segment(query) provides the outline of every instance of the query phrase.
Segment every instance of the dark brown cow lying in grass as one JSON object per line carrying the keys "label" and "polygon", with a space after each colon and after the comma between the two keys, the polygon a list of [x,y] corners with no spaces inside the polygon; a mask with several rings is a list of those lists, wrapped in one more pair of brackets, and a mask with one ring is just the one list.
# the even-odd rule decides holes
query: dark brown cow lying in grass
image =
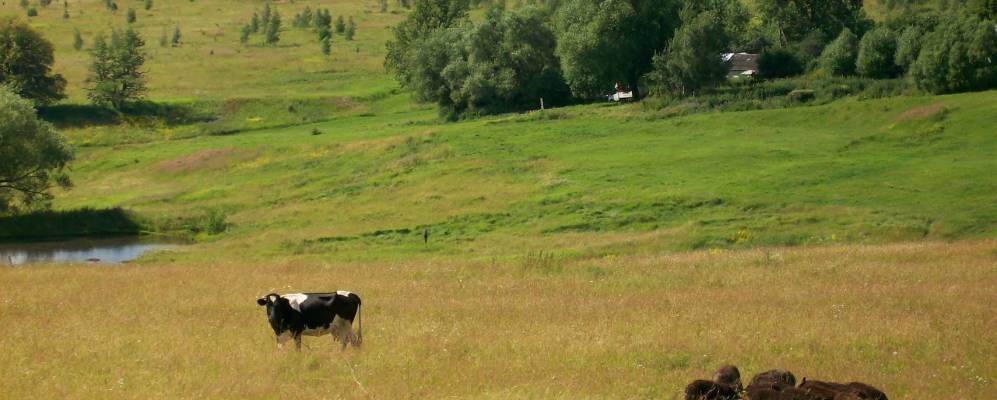
{"label": "dark brown cow lying in grass", "polygon": [[815,400],[888,400],[887,396],[883,392],[876,388],[860,382],[853,382],[845,384],[812,380],[808,381],[805,377],[803,381],[798,388],[810,395],[814,396]]}
{"label": "dark brown cow lying in grass", "polygon": [[805,381],[799,387],[795,387],[796,381],[795,377],[791,372],[781,369],[775,369],[758,374],[751,381],[746,391],[748,400],[888,400],[885,394],[877,389],[864,383],[854,382],[847,384],[842,384],[818,381]]}
{"label": "dark brown cow lying in grass", "polygon": [[739,399],[742,386],[739,370],[734,365],[724,365],[715,373],[712,381],[706,380],[696,380],[686,386],[685,393],[685,400],[732,400]]}

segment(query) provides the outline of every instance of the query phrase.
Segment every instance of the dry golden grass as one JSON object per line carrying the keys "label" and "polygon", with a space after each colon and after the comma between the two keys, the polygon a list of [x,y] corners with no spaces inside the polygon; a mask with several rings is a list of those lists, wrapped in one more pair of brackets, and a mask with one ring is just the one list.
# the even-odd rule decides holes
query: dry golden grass
{"label": "dry golden grass", "polygon": [[[0,270],[0,363],[6,367],[0,378],[3,398],[679,398],[682,386],[692,379],[706,377],[719,363],[736,363],[747,376],[774,367],[788,368],[799,376],[842,381],[861,380],[883,388],[893,399],[991,399],[997,374],[997,319],[993,310],[997,294],[997,242],[948,243],[931,243],[678,253],[553,260],[546,263],[429,261],[357,264],[331,264],[281,260],[251,265],[210,256],[196,265],[46,266]],[[329,337],[306,338],[304,351],[276,350],[263,310],[253,301],[266,292],[314,291],[350,289],[363,295],[364,349],[341,352]]]}

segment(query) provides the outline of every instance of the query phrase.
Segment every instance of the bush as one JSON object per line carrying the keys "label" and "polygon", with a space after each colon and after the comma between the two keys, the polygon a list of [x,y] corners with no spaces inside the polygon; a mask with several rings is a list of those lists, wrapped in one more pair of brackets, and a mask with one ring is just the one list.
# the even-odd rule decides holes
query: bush
{"label": "bush", "polygon": [[794,90],[787,95],[787,99],[792,102],[799,103],[805,103],[814,100],[816,96],[814,90],[804,89],[797,89],[799,90]]}
{"label": "bush", "polygon": [[858,38],[846,27],[834,41],[825,48],[820,58],[819,63],[820,68],[832,76],[845,76],[854,75],[858,50]]}
{"label": "bush", "polygon": [[765,79],[772,79],[790,77],[798,75],[803,72],[803,66],[801,62],[794,53],[784,48],[774,48],[766,51],[762,53],[758,61],[758,73],[760,78]]}
{"label": "bush", "polygon": [[880,79],[891,78],[897,76],[900,72],[896,65],[895,58],[897,50],[897,39],[895,33],[887,27],[880,27],[868,32],[862,39],[859,45],[859,50],[856,65],[857,72],[863,76]]}
{"label": "bush", "polygon": [[33,7],[32,7],[27,10],[27,16],[30,17],[34,17],[38,15],[37,9]]}

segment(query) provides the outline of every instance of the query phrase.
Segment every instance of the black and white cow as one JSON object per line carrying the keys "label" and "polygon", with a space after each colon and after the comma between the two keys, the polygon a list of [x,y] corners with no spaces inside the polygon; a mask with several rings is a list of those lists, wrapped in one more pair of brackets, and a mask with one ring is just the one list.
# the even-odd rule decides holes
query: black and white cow
{"label": "black and white cow", "polygon": [[[266,306],[269,323],[275,333],[278,347],[282,347],[288,338],[294,339],[296,348],[300,349],[302,335],[315,336],[331,334],[334,341],[341,341],[343,349],[348,343],[358,348],[362,341],[362,325],[359,320],[361,300],[356,294],[346,291],[338,291],[334,293],[300,293],[280,295],[276,293],[272,293],[256,300],[260,306]],[[358,321],[358,327],[356,331],[351,330],[355,317]]]}

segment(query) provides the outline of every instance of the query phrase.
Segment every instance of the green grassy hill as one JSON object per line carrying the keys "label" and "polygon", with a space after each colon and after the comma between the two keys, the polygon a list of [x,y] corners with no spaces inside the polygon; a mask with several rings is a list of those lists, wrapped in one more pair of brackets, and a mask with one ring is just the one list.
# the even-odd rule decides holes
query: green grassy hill
{"label": "green grassy hill", "polygon": [[[57,194],[57,209],[122,207],[138,215],[148,230],[170,230],[193,224],[206,215],[226,217],[227,232],[209,237],[212,246],[234,249],[253,242],[261,255],[292,253],[358,259],[423,255],[495,256],[524,253],[522,249],[612,253],[619,242],[649,250],[852,242],[871,243],[928,238],[994,237],[997,227],[997,183],[985,178],[997,169],[993,126],[997,125],[996,92],[937,97],[904,97],[869,101],[845,100],[822,106],[733,113],[711,113],[671,118],[633,106],[589,105],[455,123],[439,123],[431,106],[415,104],[380,67],[384,42],[404,12],[379,13],[366,2],[312,2],[274,3],[286,22],[279,47],[264,47],[258,34],[246,46],[238,43],[238,29],[261,3],[233,1],[158,3],[149,11],[127,1],[114,14],[97,1],[69,4],[70,19],[61,19],[61,7],[51,5],[30,21],[56,43],[57,70],[70,80],[69,100],[44,111],[81,149],[71,171],[77,187]],[[72,29],[79,27],[89,43],[95,31],[124,25],[125,8],[139,8],[136,28],[145,35],[149,50],[150,105],[120,116],[84,104],[86,52],[71,49]],[[334,37],[334,53],[322,57],[314,30],[289,27],[293,15],[306,7],[329,7],[334,17],[352,15],[358,23],[357,41]],[[184,33],[181,47],[159,47],[156,38],[179,22]],[[430,247],[421,245],[421,234],[428,230],[433,239]],[[9,2],[4,12],[21,11]]]}

